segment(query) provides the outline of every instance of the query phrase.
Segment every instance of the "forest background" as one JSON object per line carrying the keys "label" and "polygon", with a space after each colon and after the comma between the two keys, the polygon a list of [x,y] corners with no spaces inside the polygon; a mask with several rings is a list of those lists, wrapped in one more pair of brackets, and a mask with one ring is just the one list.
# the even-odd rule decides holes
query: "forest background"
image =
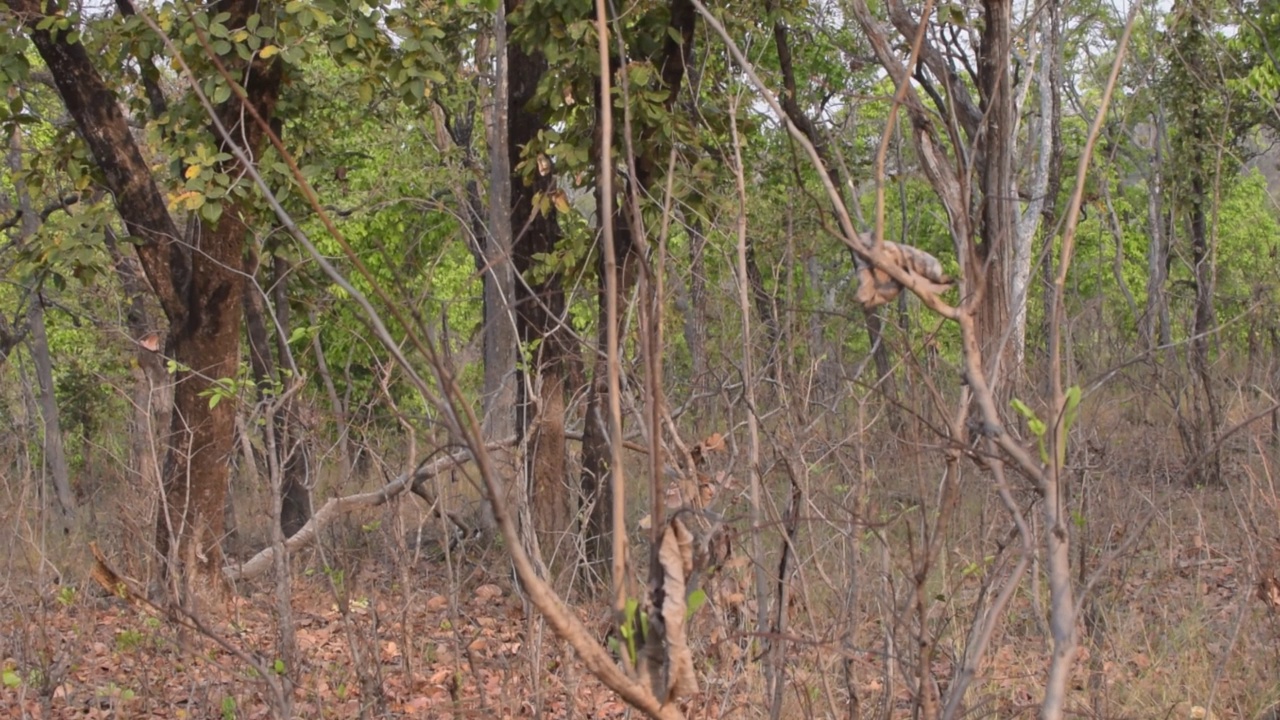
{"label": "forest background", "polygon": [[8,0],[0,6],[0,125],[7,148],[0,174],[0,442],[3,707],[21,717],[610,717],[638,711],[654,717],[1276,717],[1280,691],[1280,289],[1277,156],[1280,7],[1241,0],[1150,3],[852,0],[734,2],[527,0],[80,3]]}

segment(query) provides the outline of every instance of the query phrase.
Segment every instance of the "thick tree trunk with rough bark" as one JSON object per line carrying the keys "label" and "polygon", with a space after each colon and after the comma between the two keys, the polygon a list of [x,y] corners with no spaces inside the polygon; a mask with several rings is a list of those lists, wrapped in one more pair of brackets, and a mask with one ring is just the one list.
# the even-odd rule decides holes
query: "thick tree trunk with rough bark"
{"label": "thick tree trunk with rough bark", "polygon": [[[555,175],[537,166],[531,176],[517,169],[526,148],[547,125],[544,117],[528,108],[548,64],[540,52],[527,50],[516,43],[508,43],[506,50],[508,74],[508,125],[507,148],[510,165],[512,248],[515,269],[521,278],[515,284],[517,326],[522,347],[534,349],[529,366],[517,388],[517,424],[527,443],[527,469],[534,527],[544,552],[553,553],[573,524],[572,498],[566,472],[565,389],[567,334],[563,329],[565,302],[558,273],[537,281],[530,279],[539,255],[554,252],[560,234],[555,207],[534,208],[535,196],[549,197],[556,189]],[[507,0],[506,6],[509,14],[518,8],[521,0]]]}
{"label": "thick tree trunk with rough bark", "polygon": [[[589,561],[603,563],[610,546],[612,494],[618,490],[610,487],[611,470],[608,422],[605,410],[607,404],[606,367],[603,359],[606,353],[607,322],[604,260],[602,252],[597,254],[599,285],[599,325],[594,376],[589,389],[584,430],[581,480],[584,507],[590,508],[583,534]],[[661,78],[667,94],[664,104],[668,112],[674,106],[685,78],[693,45],[696,13],[690,0],[671,0],[668,7],[668,32],[659,55],[653,58],[655,67],[661,68]],[[613,219],[614,248],[618,266],[618,298],[627,298],[636,279],[638,258],[631,256],[635,242],[633,224],[628,222],[627,202],[619,204]],[[635,157],[635,177],[626,179],[626,193],[646,194],[657,175],[659,163],[666,155],[647,142],[653,132],[642,130],[634,146],[650,148]],[[598,157],[603,138],[597,137],[591,156]],[[603,208],[604,204],[597,185],[596,208]],[[597,86],[595,101],[598,108],[603,101]],[[614,147],[626,147],[625,143],[618,142]]]}
{"label": "thick tree trunk with rough bark", "polygon": [[1014,103],[1010,73],[1012,8],[1010,0],[984,0],[984,25],[982,30],[979,59],[980,106],[985,120],[980,146],[982,194],[980,229],[981,242],[971,244],[975,262],[970,267],[981,270],[983,298],[979,308],[978,327],[987,368],[1000,368],[989,377],[997,391],[1008,384],[999,381],[1014,369],[1013,342],[1005,342],[1011,316],[1011,294],[1016,214],[1016,188],[1014,172]]}
{"label": "thick tree trunk with rough bark", "polygon": [[[181,368],[175,378],[173,415],[162,479],[165,499],[157,523],[157,548],[167,571],[198,577],[206,587],[222,588],[222,548],[228,460],[233,428],[233,402],[220,402],[212,407],[206,393],[218,379],[234,377],[238,366],[242,251],[246,230],[236,203],[228,203],[216,224],[196,223],[194,237],[183,239],[120,110],[118,98],[102,79],[83,44],[39,26],[41,19],[60,8],[32,0],[11,0],[10,9],[19,16],[51,74],[66,107],[99,166],[130,235],[138,239],[138,258],[170,324],[164,352]],[[270,117],[280,83],[280,65],[258,61],[248,76],[246,91],[261,116]],[[264,134],[233,97],[218,112],[233,137],[245,140],[252,155],[259,147]],[[220,2],[218,10],[230,14],[226,27],[238,28],[257,6],[245,0]]]}
{"label": "thick tree trunk with rough bark", "polygon": [[186,311],[177,323],[172,318],[165,352],[184,369],[175,380],[173,415],[167,443],[168,451],[162,475],[165,501],[158,516],[156,543],[171,572],[184,568],[202,579],[220,578],[223,559],[221,544],[228,479],[228,459],[232,444],[235,404],[229,397],[213,406],[205,391],[216,389],[215,380],[236,377],[239,361],[240,300],[243,290],[241,247],[246,229],[231,208],[226,209],[215,228],[194,239],[189,288],[183,293]]}

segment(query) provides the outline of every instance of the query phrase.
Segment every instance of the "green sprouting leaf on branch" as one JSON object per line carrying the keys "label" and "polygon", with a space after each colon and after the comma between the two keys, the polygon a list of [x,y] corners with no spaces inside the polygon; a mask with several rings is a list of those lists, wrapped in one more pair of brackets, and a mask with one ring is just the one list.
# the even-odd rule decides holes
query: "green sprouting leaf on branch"
{"label": "green sprouting leaf on branch", "polygon": [[1050,464],[1047,448],[1045,444],[1046,425],[1031,408],[1019,399],[1013,398],[1010,403],[1014,410],[1020,414],[1027,421],[1029,429],[1037,437],[1037,444],[1041,460],[1046,465]]}
{"label": "green sprouting leaf on branch", "polygon": [[[640,610],[638,600],[634,598],[628,598],[624,608],[624,618],[619,628],[619,632],[625,641],[629,660],[634,664],[637,659],[637,642],[639,637],[647,635],[649,630],[648,625],[647,614]],[[637,619],[639,624],[639,633],[637,633]]]}

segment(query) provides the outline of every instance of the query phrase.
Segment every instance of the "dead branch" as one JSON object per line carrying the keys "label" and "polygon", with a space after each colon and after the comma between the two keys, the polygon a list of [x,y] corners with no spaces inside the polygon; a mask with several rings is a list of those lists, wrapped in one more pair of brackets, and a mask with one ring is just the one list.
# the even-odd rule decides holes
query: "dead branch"
{"label": "dead branch", "polygon": [[[329,499],[300,530],[285,541],[284,546],[286,552],[293,553],[313,543],[323,529],[339,517],[355,509],[379,506],[407,492],[416,492],[422,483],[448,469],[474,459],[470,450],[463,449],[418,467],[414,471],[403,474],[377,490]],[[230,581],[247,580],[260,576],[271,568],[274,558],[274,547],[266,547],[240,566],[230,565],[223,569],[224,576]],[[486,450],[507,447],[515,444],[516,438],[509,438],[505,440],[487,444]]]}

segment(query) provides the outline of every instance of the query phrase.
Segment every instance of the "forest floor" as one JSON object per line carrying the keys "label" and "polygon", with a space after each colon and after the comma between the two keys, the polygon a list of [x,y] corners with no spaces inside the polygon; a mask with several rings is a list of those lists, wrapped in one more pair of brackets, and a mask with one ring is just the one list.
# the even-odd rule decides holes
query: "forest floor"
{"label": "forest floor", "polygon": [[[365,568],[344,614],[323,574],[308,574],[295,583],[293,603],[300,662],[291,672],[293,711],[300,718],[622,718],[627,707],[567,657],[567,648],[542,626],[530,623],[504,572],[473,565],[449,595],[431,593],[432,579],[451,576],[443,562],[422,563],[414,577],[423,584],[406,594],[388,570]],[[264,683],[245,657],[254,656],[269,673],[284,669],[273,665],[275,629],[272,593],[263,589],[228,605],[228,618],[208,624],[209,635],[179,630],[153,613],[90,587],[74,591],[64,585],[36,598],[4,597],[0,629],[0,660],[3,664],[0,716],[9,718],[258,718],[271,716]],[[1196,717],[1216,686],[1214,718],[1252,717],[1256,702],[1280,693],[1280,621],[1259,601],[1232,559],[1211,552],[1197,561],[1176,560],[1168,573],[1136,572],[1107,594],[1107,631],[1082,623],[1083,645],[1073,686],[1073,709],[1084,717]],[[1034,717],[1046,648],[1044,640],[1009,624],[984,665],[969,717]],[[703,642],[700,682],[704,691],[688,705],[689,718],[765,717],[758,668],[714,661],[718,654]],[[885,698],[882,665],[874,650],[858,653],[851,667],[865,717],[878,717],[888,701],[890,718],[911,716],[911,694],[903,681]],[[793,669],[784,717],[826,717],[832,680],[802,658]],[[579,612],[588,627],[605,628],[608,614],[601,602]],[[841,679],[834,698],[841,716],[848,717],[848,693]],[[954,668],[943,658],[935,663],[934,676],[946,680]],[[842,672],[839,664],[822,669],[831,676]]]}
{"label": "forest floor", "polygon": [[[528,626],[520,599],[511,592],[508,582],[477,570],[455,597],[413,590],[410,603],[391,578],[366,572],[369,590],[354,593],[341,611],[328,581],[319,572],[299,579],[293,590],[294,621],[300,662],[288,675],[293,684],[293,712],[300,718],[486,717],[495,719],[532,716],[536,708],[549,717],[622,718],[626,707],[592,678],[564,661],[563,645],[544,631],[541,682],[531,682]],[[260,671],[245,659],[253,656],[268,673],[285,669],[276,664],[274,598],[266,589],[225,605],[226,618],[207,621],[207,634],[191,629],[181,630],[145,606],[133,605],[91,586],[87,590],[52,589],[42,600],[3,598],[0,644],[4,688],[0,693],[0,718],[269,718],[269,695]],[[448,575],[442,564],[422,564],[420,580]]]}
{"label": "forest floor", "polygon": [[[268,581],[243,586],[234,601],[203,619],[203,630],[184,629],[155,611],[108,594],[89,579],[87,552],[66,550],[52,560],[28,547],[25,560],[12,552],[0,576],[0,718],[263,718],[272,712],[264,674],[289,678],[293,713],[298,718],[610,718],[637,717],[576,662],[566,644],[526,611],[501,548],[465,546],[443,559],[438,544],[420,552],[406,548],[404,526],[385,508],[345,520],[323,563],[314,549],[298,555],[291,595],[299,658],[293,668],[278,660],[274,589]],[[1280,573],[1280,515],[1271,484],[1245,479],[1225,488],[1193,489],[1157,482],[1093,486],[1073,563],[1101,569],[1082,605],[1078,658],[1068,701],[1071,716],[1092,718],[1229,718],[1278,720],[1273,708],[1280,699],[1280,584],[1268,603],[1265,585]],[[874,542],[867,544],[859,626],[842,627],[838,593],[824,592],[815,578],[838,570],[823,553],[834,526],[817,526],[802,533],[802,576],[809,578],[789,616],[784,655],[787,681],[778,705],[781,718],[896,718],[913,716],[912,622],[908,613],[910,558],[892,541],[881,560]],[[965,718],[1036,717],[1050,648],[1044,625],[1044,582],[1026,579],[1008,607],[966,698]],[[701,691],[685,705],[689,718],[769,718],[765,645],[773,638],[734,626],[719,594],[694,616],[690,631]],[[964,649],[982,584],[978,568],[992,536],[978,483],[966,498],[936,582],[931,580],[929,626],[937,650],[927,674],[944,695]],[[604,640],[611,615],[605,597],[574,597],[575,613]],[[1124,543],[1144,513],[1154,516],[1137,542]],[[886,628],[892,627],[898,648],[886,654]],[[736,564],[740,588],[749,586],[744,562]],[[132,566],[117,553],[126,574]]]}

